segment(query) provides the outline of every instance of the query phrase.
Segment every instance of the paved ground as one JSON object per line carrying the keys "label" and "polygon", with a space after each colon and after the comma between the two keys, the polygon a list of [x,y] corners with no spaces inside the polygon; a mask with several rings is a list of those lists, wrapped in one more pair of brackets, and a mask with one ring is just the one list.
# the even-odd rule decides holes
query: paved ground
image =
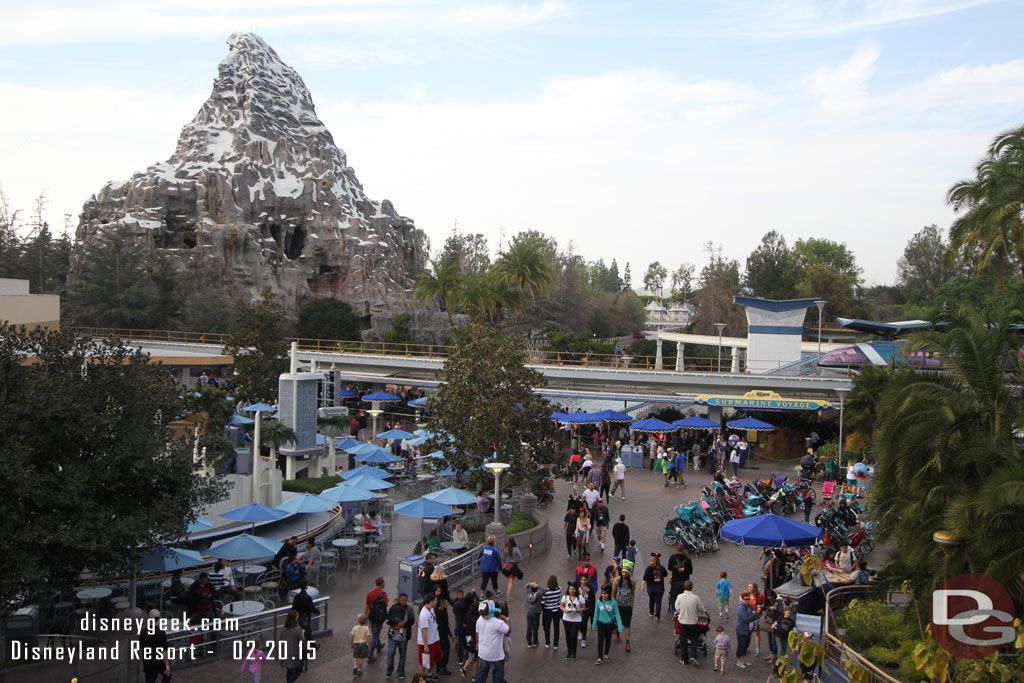
{"label": "paved ground", "polygon": [[[580,651],[578,662],[566,662],[564,644],[557,651],[525,648],[524,592],[518,583],[512,601],[513,631],[513,656],[505,675],[508,681],[538,681],[567,680],[616,681],[627,675],[633,680],[661,680],[674,668],[688,680],[764,681],[770,671],[767,663],[753,655],[747,660],[757,663],[744,671],[735,666],[735,658],[731,656],[726,678],[714,673],[709,659],[698,669],[683,666],[673,654],[673,631],[670,617],[659,624],[646,616],[646,595],[637,596],[631,639],[633,652],[626,654],[622,645],[612,647],[611,662],[599,667],[594,664],[596,653],[594,642]],[[311,683],[350,679],[352,665],[348,644],[348,633],[376,574],[385,575],[390,593],[397,583],[397,559],[411,551],[418,532],[419,520],[397,517],[393,547],[387,558],[364,569],[361,575],[341,576],[328,590],[332,596],[330,614],[334,636],[322,639],[317,662],[298,680]],[[699,488],[711,480],[706,474],[686,474],[690,489],[664,488],[663,478],[648,471],[630,470],[627,480],[629,491],[627,500],[616,499],[610,504],[613,520],[623,513],[646,563],[652,551],[662,552],[664,562],[672,551],[661,541],[662,516],[672,511],[672,506],[699,496]],[[712,632],[718,623],[713,588],[723,570],[727,571],[737,593],[761,575],[757,549],[725,543],[719,553],[693,559],[696,589],[712,616]],[[552,553],[522,565],[527,580],[543,582],[553,573],[563,586],[577,565],[566,559],[560,533],[570,483],[558,482],[556,502],[546,510],[555,536]],[[221,662],[179,671],[173,678],[180,683],[218,683],[239,677],[240,663]],[[384,681],[383,661],[365,666],[364,681]],[[274,664],[262,681],[272,683],[284,680],[283,670]],[[610,562],[611,546],[602,556],[592,544],[599,572]],[[762,468],[749,474],[792,473],[778,468]],[[406,681],[415,672],[411,646]],[[723,622],[734,639],[733,622]],[[448,680],[458,683],[462,680],[457,673]],[[763,653],[767,654],[767,640],[763,642]]]}

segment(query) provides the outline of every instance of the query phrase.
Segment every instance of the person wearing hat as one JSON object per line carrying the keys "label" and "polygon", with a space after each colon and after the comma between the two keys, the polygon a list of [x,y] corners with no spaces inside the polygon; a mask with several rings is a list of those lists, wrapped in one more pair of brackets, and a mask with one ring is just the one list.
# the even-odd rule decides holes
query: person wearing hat
{"label": "person wearing hat", "polygon": [[626,468],[620,456],[615,459],[614,472],[614,484],[610,492],[610,497],[615,495],[615,494],[621,487],[621,499],[625,500],[626,496],[625,487],[625,478]]}
{"label": "person wearing hat", "polygon": [[[625,638],[625,652],[631,652],[630,635],[630,629],[635,597],[635,583],[633,579],[633,562],[623,561],[620,571],[615,576],[612,581],[611,594],[618,607],[622,628],[621,637]],[[620,642],[618,636],[616,642]]]}
{"label": "person wearing hat", "polygon": [[510,632],[510,624],[508,618],[502,615],[492,601],[480,601],[478,609],[479,617],[476,623],[477,660],[479,664],[474,683],[485,683],[490,675],[494,683],[503,683],[505,663],[505,636]]}

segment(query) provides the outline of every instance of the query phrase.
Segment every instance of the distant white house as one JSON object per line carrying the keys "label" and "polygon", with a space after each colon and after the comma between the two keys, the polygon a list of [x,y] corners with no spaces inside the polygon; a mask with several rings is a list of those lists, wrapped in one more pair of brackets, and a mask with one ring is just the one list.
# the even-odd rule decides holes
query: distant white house
{"label": "distant white house", "polygon": [[674,304],[670,307],[666,308],[654,298],[645,308],[646,314],[645,327],[648,332],[676,330],[685,328],[691,321],[693,317],[693,307],[688,301],[681,304]]}

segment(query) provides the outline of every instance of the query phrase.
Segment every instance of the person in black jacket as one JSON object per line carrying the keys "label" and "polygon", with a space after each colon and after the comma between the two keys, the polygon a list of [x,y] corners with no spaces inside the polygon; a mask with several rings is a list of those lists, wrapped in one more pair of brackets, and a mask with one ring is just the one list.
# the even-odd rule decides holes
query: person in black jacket
{"label": "person in black jacket", "polygon": [[425,600],[428,596],[433,594],[433,583],[431,577],[435,567],[435,562],[436,556],[432,553],[428,552],[425,557],[423,563],[418,567],[417,576],[417,591],[420,601]]}
{"label": "person in black jacket", "polygon": [[612,536],[614,544],[613,555],[619,557],[625,557],[627,548],[629,544],[630,532],[628,525],[625,522],[625,514],[620,514],[618,522],[612,527]]}
{"label": "person in black jacket", "polygon": [[675,552],[668,562],[668,568],[670,580],[670,593],[668,603],[670,607],[674,605],[676,596],[683,592],[685,582],[690,579],[692,572],[692,562],[685,552],[685,546],[682,544],[678,544]]}
{"label": "person in black jacket", "polygon": [[389,626],[387,656],[387,665],[386,678],[390,678],[395,670],[394,658],[397,649],[399,654],[398,675],[400,679],[405,677],[405,666],[408,643],[412,636],[417,614],[408,603],[408,595],[402,592],[395,600],[389,609],[386,622]]}
{"label": "person in black jacket", "polygon": [[307,641],[312,641],[311,622],[312,615],[320,615],[319,609],[314,605],[313,600],[307,593],[307,582],[301,579],[298,584],[299,591],[293,601],[292,609],[299,613],[299,625],[302,627],[304,636]]}

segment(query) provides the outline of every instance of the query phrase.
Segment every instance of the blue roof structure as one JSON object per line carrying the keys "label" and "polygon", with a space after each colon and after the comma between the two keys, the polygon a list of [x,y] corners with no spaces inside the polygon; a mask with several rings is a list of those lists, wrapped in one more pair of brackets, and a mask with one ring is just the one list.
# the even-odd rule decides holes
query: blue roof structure
{"label": "blue roof structure", "polygon": [[810,298],[778,300],[768,299],[757,297],[733,296],[733,303],[751,308],[775,312],[779,312],[811,308],[815,306],[818,299]]}

